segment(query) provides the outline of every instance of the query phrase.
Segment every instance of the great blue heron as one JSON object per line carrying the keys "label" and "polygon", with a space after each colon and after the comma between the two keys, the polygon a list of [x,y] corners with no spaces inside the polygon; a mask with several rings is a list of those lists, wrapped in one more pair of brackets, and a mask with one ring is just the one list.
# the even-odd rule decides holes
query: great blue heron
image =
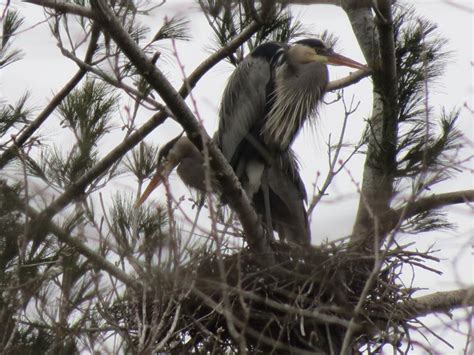
{"label": "great blue heron", "polygon": [[[303,124],[310,117],[315,115],[318,104],[325,94],[329,78],[327,64],[347,66],[358,69],[366,69],[367,67],[353,60],[336,53],[319,39],[303,39],[291,45],[275,42],[265,43],[255,48],[239,65],[231,76],[224,92],[219,113],[220,120],[216,139],[223,153],[234,169],[249,197],[255,202],[254,194],[263,192],[263,216],[274,216],[273,209],[277,208],[271,195],[299,196],[300,200],[297,204],[302,206],[304,197],[300,176],[290,174],[280,175],[286,169],[273,169],[274,165],[291,155],[289,148]],[[299,235],[298,242],[310,242],[309,233]],[[292,175],[295,180],[288,180]],[[270,195],[265,195],[268,190]]]}
{"label": "great blue heron", "polygon": [[367,67],[353,60],[336,53],[318,39],[302,39],[291,45],[275,42],[265,43],[255,48],[239,65],[230,77],[223,96],[219,114],[220,118],[217,140],[224,155],[233,167],[249,197],[259,190],[265,171],[265,166],[269,166],[282,152],[286,152],[305,121],[315,114],[318,105],[326,91],[329,78],[326,64],[347,66],[359,69],[366,69]]}
{"label": "great blue heron", "polygon": [[[299,130],[307,118],[313,115],[326,90],[329,78],[326,64],[343,65],[359,69],[367,69],[364,65],[335,53],[318,39],[303,39],[291,45],[274,42],[269,42],[259,46],[239,65],[230,78],[224,93],[219,114],[219,128],[215,138],[223,153],[234,169],[244,188],[268,227],[272,225],[282,238],[301,244],[309,244],[310,237],[304,201],[307,196],[292,152],[289,148]],[[203,186],[204,169],[196,169],[196,165],[202,167],[202,155],[187,138],[181,137],[167,144],[164,150],[168,155],[163,171],[156,174],[140,201],[145,199],[163,175],[167,175],[178,164],[178,173],[186,184],[202,190]]]}
{"label": "great blue heron", "polygon": [[[306,211],[304,203],[306,199],[306,192],[300,176],[297,162],[291,150],[287,150],[268,168],[267,175],[268,196],[271,205],[270,216],[272,223],[272,228],[277,231],[281,239],[301,244],[309,244],[310,238]],[[205,168],[203,155],[186,136],[180,135],[163,146],[160,150],[159,154],[157,171],[137,203],[142,204],[156,187],[177,167],[178,174],[184,183],[188,186],[202,192],[206,191],[205,178]],[[262,216],[262,221],[267,221],[264,217],[265,207],[264,194],[262,190],[258,190],[253,196],[252,200],[258,214]],[[220,189],[211,171],[211,185],[215,193]]]}

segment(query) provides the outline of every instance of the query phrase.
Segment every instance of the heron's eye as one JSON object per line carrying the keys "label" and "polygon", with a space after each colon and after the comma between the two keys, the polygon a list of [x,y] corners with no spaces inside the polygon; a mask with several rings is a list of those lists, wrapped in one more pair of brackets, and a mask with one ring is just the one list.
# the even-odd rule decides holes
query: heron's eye
{"label": "heron's eye", "polygon": [[162,165],[168,161],[166,160],[168,160],[166,156],[162,155],[159,155],[158,158],[158,165]]}

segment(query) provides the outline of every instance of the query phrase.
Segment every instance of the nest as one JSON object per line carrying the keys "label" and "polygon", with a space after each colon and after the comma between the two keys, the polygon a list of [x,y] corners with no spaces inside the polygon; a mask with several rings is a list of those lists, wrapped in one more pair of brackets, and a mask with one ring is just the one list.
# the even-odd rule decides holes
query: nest
{"label": "nest", "polygon": [[[351,348],[374,351],[388,343],[399,348],[403,339],[409,339],[406,312],[401,307],[411,296],[413,290],[405,288],[399,280],[402,265],[412,260],[419,262],[423,255],[399,250],[386,253],[384,261],[374,274],[375,259],[370,256],[352,252],[344,246],[329,246],[304,249],[277,243],[274,247],[276,264],[262,269],[257,256],[245,250],[231,255],[203,254],[170,275],[160,275],[160,284],[147,299],[154,299],[152,307],[147,307],[150,321],[157,318],[166,324],[161,331],[153,334],[155,345],[168,336],[163,350],[175,353],[232,353],[244,349],[252,353],[310,353],[339,354],[347,331],[351,327]],[[143,303],[134,298],[131,308],[141,313]],[[171,337],[169,329],[174,329]]]}

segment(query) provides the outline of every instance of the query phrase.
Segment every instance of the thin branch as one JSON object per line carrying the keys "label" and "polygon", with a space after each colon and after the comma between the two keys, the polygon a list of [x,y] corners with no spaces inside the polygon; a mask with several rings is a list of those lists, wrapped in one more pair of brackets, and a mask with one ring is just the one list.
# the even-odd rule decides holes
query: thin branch
{"label": "thin branch", "polygon": [[228,44],[217,51],[202,62],[185,81],[185,83],[179,92],[183,97],[187,95],[190,89],[193,89],[200,78],[211,68],[220,61],[228,56],[233,53],[245,42],[250,39],[253,34],[257,32],[261,25],[256,22],[257,21],[252,21],[248,26],[241,31],[239,35],[232,39]]}
{"label": "thin branch", "polygon": [[97,20],[97,15],[94,11],[89,8],[71,3],[70,1],[56,0],[24,0],[24,2],[49,8],[56,10],[61,13],[64,13],[76,15],[94,20]]}
{"label": "thin branch", "polygon": [[[15,155],[17,151],[33,134],[44,122],[64,99],[78,84],[86,74],[88,71],[81,68],[71,79],[54,97],[41,113],[37,117],[34,121],[29,124],[19,136],[15,138],[13,145],[6,150],[0,157],[0,169],[2,169]],[[90,64],[92,60],[93,55],[96,50],[100,32],[98,26],[94,25],[91,32],[91,39],[85,56],[84,63]]]}
{"label": "thin branch", "polygon": [[130,96],[135,100],[139,100],[144,101],[153,106],[152,110],[162,110],[167,109],[161,104],[150,97],[152,96],[146,96],[140,92],[136,89],[117,79],[112,77],[105,72],[91,65],[84,62],[75,56],[75,55],[63,48],[61,48],[62,54],[76,63],[82,70],[90,72],[94,74],[101,79],[111,85],[115,87],[123,90],[126,94]]}
{"label": "thin branch", "polygon": [[[44,221],[46,224],[45,228],[50,232],[56,236],[58,240],[72,247],[94,264],[99,268],[107,272],[128,286],[136,290],[141,289],[141,284],[135,278],[128,275],[103,257],[80,241],[80,238],[72,236],[54,223],[50,221]],[[38,218],[39,214],[35,209],[29,206],[25,207],[23,202],[9,186],[1,182],[0,187],[8,197],[8,201],[14,206],[18,206],[18,211],[25,212],[28,217],[34,220]]]}
{"label": "thin branch", "polygon": [[329,141],[328,145],[329,167],[327,175],[325,180],[321,188],[318,188],[318,194],[313,194],[313,197],[308,207],[308,215],[311,216],[313,211],[316,206],[325,195],[327,189],[328,189],[334,178],[343,168],[357,151],[359,150],[360,146],[356,146],[348,158],[341,162],[341,166],[336,170],[336,165],[339,160],[340,162],[339,156],[343,146],[343,141],[345,137],[345,134],[349,117],[358,109],[359,103],[353,108],[353,98],[352,100],[349,108],[348,108],[344,98],[344,93],[342,93],[342,100],[345,111],[344,118],[338,142],[337,142],[334,154],[331,158],[332,148]]}
{"label": "thin branch", "polygon": [[371,75],[371,71],[367,70],[357,70],[356,72],[352,73],[345,77],[340,79],[329,82],[327,89],[329,91],[333,91],[345,88],[358,82],[364,78],[365,78]]}

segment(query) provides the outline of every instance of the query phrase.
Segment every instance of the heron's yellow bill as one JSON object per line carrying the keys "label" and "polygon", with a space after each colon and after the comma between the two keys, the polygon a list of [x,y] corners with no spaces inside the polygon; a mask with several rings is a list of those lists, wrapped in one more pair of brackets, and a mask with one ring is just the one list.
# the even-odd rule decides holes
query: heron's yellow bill
{"label": "heron's yellow bill", "polygon": [[166,162],[163,167],[158,167],[156,172],[152,179],[139,199],[136,203],[137,207],[142,205],[152,192],[155,189],[166,179],[167,179],[170,174],[176,165],[170,162]]}
{"label": "heron's yellow bill", "polygon": [[367,66],[349,58],[339,54],[335,53],[332,53],[324,55],[327,57],[327,64],[342,66],[345,66],[357,69],[367,70],[368,68]]}

